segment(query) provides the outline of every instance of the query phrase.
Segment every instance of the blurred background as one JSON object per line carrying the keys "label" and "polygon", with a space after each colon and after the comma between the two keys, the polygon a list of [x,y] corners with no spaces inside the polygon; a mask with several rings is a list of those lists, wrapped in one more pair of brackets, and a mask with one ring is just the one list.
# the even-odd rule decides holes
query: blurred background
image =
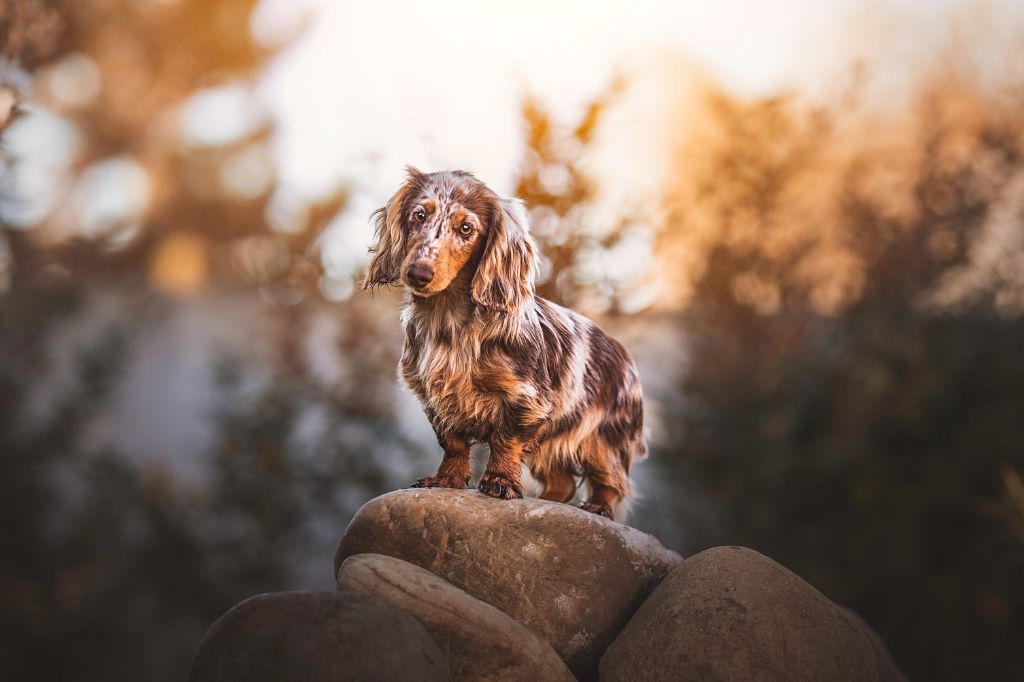
{"label": "blurred background", "polygon": [[1021,679],[1024,669],[1024,11],[1020,2],[796,0],[703,3],[544,1],[415,3],[284,0],[4,0],[0,15],[0,665],[11,680],[181,680],[205,628],[235,602],[260,591],[331,587],[332,546],[362,502],[430,473],[440,456],[425,416],[396,382],[399,294],[358,291],[371,233],[368,217],[402,183],[404,166],[470,169],[499,192],[525,198],[544,257],[540,294],[593,317],[628,345],[642,367],[653,456],[635,469],[643,496],[630,522],[687,555],[717,544],[748,545],[783,563],[875,627],[912,680]]}

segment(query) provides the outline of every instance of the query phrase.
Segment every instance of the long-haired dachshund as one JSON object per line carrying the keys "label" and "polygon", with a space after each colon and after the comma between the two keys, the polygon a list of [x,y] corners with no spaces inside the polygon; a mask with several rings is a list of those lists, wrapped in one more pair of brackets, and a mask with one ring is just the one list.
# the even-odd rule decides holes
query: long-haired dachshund
{"label": "long-haired dachshund", "polygon": [[587,482],[590,496],[581,508],[613,519],[616,506],[630,495],[630,463],[647,455],[642,423],[642,392],[635,363],[625,348],[584,317],[535,295],[537,255],[522,201],[501,198],[468,172],[452,171],[426,174],[408,167],[408,180],[375,215],[375,239],[363,289],[400,282],[410,292],[401,318],[406,337],[399,367],[401,377],[422,403],[445,454],[436,475],[418,480],[413,487],[466,488],[470,477],[470,445],[475,442],[488,442],[491,455],[477,490],[496,498],[522,498],[521,462],[543,486],[542,498],[566,503],[574,497],[577,475]]}

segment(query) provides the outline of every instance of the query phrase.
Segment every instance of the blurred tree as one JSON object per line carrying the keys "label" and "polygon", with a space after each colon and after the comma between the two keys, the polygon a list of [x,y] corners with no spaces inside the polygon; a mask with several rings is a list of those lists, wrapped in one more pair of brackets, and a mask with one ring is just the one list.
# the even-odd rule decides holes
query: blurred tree
{"label": "blurred tree", "polygon": [[[85,303],[91,294],[65,278],[22,280],[0,300],[0,464],[7,473],[0,482],[0,662],[12,679],[175,680],[183,678],[196,644],[208,625],[233,604],[254,593],[330,583],[329,555],[339,532],[361,503],[412,478],[401,462],[415,457],[421,446],[404,439],[395,427],[393,408],[385,399],[393,390],[394,348],[381,352],[380,336],[342,337],[350,352],[366,361],[385,354],[387,364],[358,377],[359,388],[337,387],[312,373],[292,341],[305,336],[294,327],[318,312],[288,305],[291,316],[276,316],[281,330],[272,355],[255,375],[228,354],[222,360],[212,422],[217,437],[203,458],[210,470],[198,486],[172,471],[94,442],[87,434],[116,388],[135,333],[152,326],[161,309],[145,295],[121,300],[123,318],[91,332],[71,358],[57,358],[54,341],[90,311]],[[383,322],[366,318],[369,305],[344,308],[339,329],[368,329]]]}
{"label": "blurred tree", "polygon": [[[251,593],[310,584],[343,523],[366,498],[414,478],[403,466],[432,443],[409,442],[399,428],[393,375],[397,336],[391,308],[349,300],[326,309],[319,295],[327,283],[316,253],[319,231],[347,202],[344,186],[309,206],[286,206],[267,151],[274,132],[252,95],[253,79],[272,54],[245,31],[256,0],[149,2],[16,0],[0,5],[0,132],[22,124],[42,125],[69,157],[55,172],[53,204],[29,212],[12,173],[0,175],[0,458],[8,473],[0,487],[0,663],[12,678],[180,679],[202,631],[227,607]],[[774,556],[871,620],[915,679],[1009,679],[1024,666],[1021,656],[1024,544],[1022,417],[1022,130],[1019,92],[993,94],[947,79],[927,92],[911,122],[797,108],[791,98],[746,102],[712,91],[701,114],[681,124],[689,136],[666,194],[658,252],[668,308],[686,310],[681,326],[690,348],[686,381],[658,401],[670,429],[649,465],[669,468],[683,490],[709,504],[678,507],[694,549],[707,544],[745,543]],[[199,293],[260,299],[258,340],[270,350],[256,362],[225,351],[219,363],[205,482],[196,485],[90,438],[143,329],[158,329],[169,306]],[[626,217],[593,215],[601,189],[586,165],[602,126],[627,84],[616,82],[566,125],[534,98],[523,103],[526,149],[515,192],[527,201],[545,260],[540,295],[588,310],[618,312],[631,284],[594,265],[626,241],[635,227]],[[116,296],[121,315],[70,346],[64,336],[99,297]],[[340,366],[312,357],[309,339],[326,329]],[[12,122],[11,97],[31,80],[35,88],[29,114]],[[212,134],[209,116],[231,110],[241,114],[226,134]],[[120,188],[118,212],[93,203],[109,187]],[[669,509],[675,500],[659,499],[650,508]],[[32,160],[8,154],[15,168]]]}
{"label": "blurred tree", "polygon": [[[0,5],[0,85],[14,92],[33,79],[34,98],[18,123],[45,127],[46,136],[69,128],[74,135],[49,141],[70,159],[56,180],[53,204],[37,218],[26,219],[22,201],[35,201],[11,182],[32,158],[9,155],[0,160],[15,166],[0,178],[0,460],[7,473],[0,485],[0,666],[11,679],[181,680],[204,629],[231,605],[254,593],[330,583],[329,553],[341,528],[363,501],[412,478],[401,467],[422,451],[399,434],[393,402],[396,346],[366,332],[383,325],[384,314],[358,303],[327,310],[319,295],[321,274],[315,243],[321,228],[345,205],[343,188],[281,222],[270,207],[277,183],[264,153],[272,130],[257,114],[241,135],[222,140],[193,140],[175,124],[196,95],[227,92],[251,107],[250,81],[271,53],[254,44],[246,27],[256,0],[182,0],[171,3],[17,1]],[[232,348],[223,351],[210,418],[215,437],[200,459],[209,466],[198,484],[133,452],[120,452],[95,438],[143,334],[161,333],[169,313],[199,293],[212,298],[240,293],[263,303],[253,327],[269,337],[259,367]],[[355,367],[331,380],[310,363],[307,328],[317,322]],[[110,214],[90,202],[107,190],[138,187],[146,199],[134,214]],[[96,311],[112,300],[118,315],[110,322]]]}
{"label": "blurred tree", "polygon": [[[397,426],[394,371],[398,336],[393,317],[379,301],[324,305],[317,240],[321,230],[346,204],[344,187],[300,209],[274,204],[280,190],[266,152],[273,131],[251,94],[253,80],[272,53],[256,44],[246,29],[256,0],[181,0],[170,3],[19,1],[0,7],[3,60],[0,85],[15,93],[32,85],[33,97],[22,120],[66,162],[48,168],[50,198],[39,186],[26,193],[16,182],[37,159],[8,154],[0,188],[0,459],[9,474],[0,485],[0,664],[13,679],[182,680],[198,639],[213,620],[235,603],[251,594],[328,583],[330,550],[347,520],[366,499],[413,480],[410,462],[435,444],[409,441]],[[214,441],[199,458],[208,467],[198,483],[135,452],[122,452],[92,437],[109,412],[142,335],[160,333],[176,306],[238,294],[261,301],[253,327],[261,335],[258,361],[226,348],[219,360],[210,415]],[[571,155],[555,158],[550,135],[530,138],[547,163],[575,164],[605,105],[596,103],[570,135],[576,142]],[[572,188],[550,185],[540,203],[555,204],[562,219],[587,198],[580,169],[571,166]],[[189,118],[222,115],[237,105],[244,109],[244,125],[230,134],[210,137],[216,121],[189,127]],[[337,357],[324,359],[308,340],[326,330]],[[556,248],[556,273],[574,263],[575,242]],[[101,300],[115,301],[116,318],[100,325],[96,307]],[[122,211],[93,203],[113,190]],[[540,104],[530,103],[525,116],[543,128]],[[212,95],[220,103],[190,114],[196,102]],[[563,226],[559,239],[574,240],[572,226]]]}
{"label": "blurred tree", "polygon": [[538,295],[563,304],[586,309],[591,312],[618,311],[621,296],[634,283],[621,281],[614,270],[587,268],[589,264],[615,248],[634,225],[627,214],[617,218],[609,229],[598,229],[594,223],[593,205],[600,188],[586,167],[597,143],[596,137],[607,115],[628,88],[629,81],[618,77],[585,105],[577,121],[567,123],[557,120],[536,97],[526,97],[522,109],[525,137],[524,157],[519,169],[515,195],[526,202],[531,218],[531,231],[540,246],[542,269],[538,284]]}
{"label": "blurred tree", "polygon": [[[707,249],[688,291],[690,303],[683,321],[691,356],[675,433],[680,450],[652,460],[677,471],[681,485],[712,502],[715,520],[687,519],[697,537],[689,551],[724,542],[751,545],[787,565],[835,599],[862,613],[878,629],[911,679],[1016,679],[1024,666],[1024,547],[1019,536],[1019,474],[1024,468],[1024,319],[1010,283],[996,277],[979,255],[1024,230],[1020,181],[1024,176],[1024,138],[1018,98],[996,95],[945,79],[923,93],[912,125],[858,123],[851,112],[805,112],[788,100],[747,103],[712,96],[713,123],[682,163],[680,182],[671,195],[665,253],[679,253],[679,241]],[[857,137],[870,128],[876,137]]]}
{"label": "blurred tree", "polygon": [[[314,246],[320,230],[345,203],[343,188],[281,220],[273,220],[271,202],[278,187],[268,149],[272,128],[252,92],[253,79],[273,52],[255,42],[247,28],[256,0],[182,0],[170,3],[128,3],[97,0],[75,3],[18,0],[0,14],[9,78],[0,78],[0,83],[33,80],[32,126],[51,126],[39,134],[68,136],[59,153],[70,153],[66,167],[47,168],[55,197],[24,196],[13,181],[32,159],[15,157],[0,198],[0,220],[16,267],[29,245],[41,245],[69,271],[98,281],[107,276],[117,283],[150,282],[175,294],[189,293],[210,281],[221,284],[266,287],[269,293],[295,298],[317,293],[321,271]],[[200,106],[204,98],[219,98],[217,107]],[[49,209],[24,208],[48,200]]]}

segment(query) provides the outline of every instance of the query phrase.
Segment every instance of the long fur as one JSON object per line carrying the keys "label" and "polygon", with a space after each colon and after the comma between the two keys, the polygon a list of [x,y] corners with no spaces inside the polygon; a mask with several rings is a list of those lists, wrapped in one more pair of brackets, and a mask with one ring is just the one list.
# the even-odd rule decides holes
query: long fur
{"label": "long fur", "polygon": [[[537,254],[522,201],[501,198],[467,172],[457,171],[424,174],[410,167],[407,181],[376,215],[376,238],[364,288],[402,282],[409,292],[401,318],[406,337],[398,372],[407,386],[418,396],[445,452],[437,474],[417,481],[417,487],[466,487],[469,477],[469,446],[476,441],[490,444],[488,467],[478,485],[480,491],[499,498],[522,497],[520,462],[545,486],[540,497],[565,502],[572,499],[581,476],[591,493],[582,508],[610,517],[632,492],[628,476],[632,462],[647,455],[643,434],[642,392],[636,366],[626,349],[587,318],[535,295]],[[407,276],[413,266],[428,268],[435,276],[427,287],[416,289]]]}

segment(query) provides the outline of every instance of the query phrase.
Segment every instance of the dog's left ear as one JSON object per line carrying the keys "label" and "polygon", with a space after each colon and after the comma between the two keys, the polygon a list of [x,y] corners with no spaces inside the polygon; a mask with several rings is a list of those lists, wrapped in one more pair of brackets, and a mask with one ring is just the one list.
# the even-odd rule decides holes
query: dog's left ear
{"label": "dog's left ear", "polygon": [[515,312],[535,294],[535,283],[538,267],[536,247],[529,233],[528,220],[523,202],[518,199],[504,199],[498,198],[489,227],[486,246],[472,283],[472,296],[476,303],[484,307],[503,312]]}
{"label": "dog's left ear", "polygon": [[373,215],[375,223],[375,242],[369,249],[373,255],[367,269],[367,273],[362,285],[364,290],[374,286],[395,284],[400,278],[400,267],[405,257],[407,237],[405,224],[408,199],[416,185],[425,175],[411,166],[406,166],[407,180],[382,208],[376,210]]}

